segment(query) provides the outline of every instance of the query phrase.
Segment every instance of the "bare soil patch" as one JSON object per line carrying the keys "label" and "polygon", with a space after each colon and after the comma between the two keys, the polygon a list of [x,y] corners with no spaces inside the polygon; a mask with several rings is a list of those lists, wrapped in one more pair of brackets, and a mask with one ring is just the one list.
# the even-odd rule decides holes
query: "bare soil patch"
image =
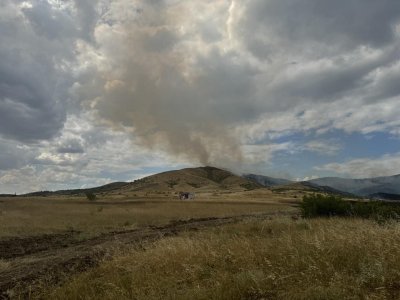
{"label": "bare soil patch", "polygon": [[17,237],[4,240],[0,240],[0,259],[10,259],[28,255],[47,250],[64,248],[79,242],[76,238],[79,233],[78,231],[70,231],[60,234],[47,234],[38,236],[34,236],[22,238]]}

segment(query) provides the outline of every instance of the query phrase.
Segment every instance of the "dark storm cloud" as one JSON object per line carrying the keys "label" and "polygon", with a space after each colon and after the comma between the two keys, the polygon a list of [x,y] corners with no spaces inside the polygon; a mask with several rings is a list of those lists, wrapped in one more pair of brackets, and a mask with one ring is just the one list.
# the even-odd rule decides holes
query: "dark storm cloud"
{"label": "dark storm cloud", "polygon": [[84,148],[81,141],[77,139],[70,139],[65,141],[57,148],[57,152],[61,154],[75,154],[84,153]]}
{"label": "dark storm cloud", "polygon": [[0,139],[0,171],[13,169],[17,169],[24,166],[33,160],[35,155],[35,151],[29,151],[21,146],[13,142],[5,141],[7,140]]}
{"label": "dark storm cloud", "polygon": [[[400,2],[393,0],[376,1],[353,0],[349,1],[311,0],[304,1],[286,0],[272,0],[268,1],[250,0],[242,7],[242,12],[239,19],[234,26],[235,35],[246,49],[260,61],[260,65],[264,67],[264,73],[259,79],[260,106],[264,108],[265,113],[293,112],[293,117],[300,108],[304,111],[319,111],[318,105],[329,105],[336,107],[325,113],[326,124],[336,119],[338,115],[351,114],[355,112],[366,115],[369,108],[359,105],[366,104],[383,104],[389,98],[398,97],[400,93],[397,82],[400,66]],[[378,122],[392,127],[391,115],[382,115],[379,120],[371,120],[371,123]],[[354,120],[351,124],[351,130],[363,130],[365,123]],[[339,113],[336,103],[346,102]],[[277,116],[277,124],[281,122]]]}
{"label": "dark storm cloud", "polygon": [[[300,99],[305,99],[306,101],[325,102],[335,100],[358,93],[363,94],[362,89],[368,88],[375,79],[367,76],[375,71],[389,66],[395,62],[400,58],[398,47],[388,47],[390,48],[375,57],[363,57],[362,51],[357,58],[351,56],[346,58],[342,58],[334,57],[329,60],[322,61],[321,63],[314,63],[295,66],[291,68],[281,76],[277,76],[270,86],[270,90],[277,99],[287,98],[291,99],[295,98]],[[389,82],[394,81],[387,77],[384,81],[387,86],[381,88],[385,90],[396,92],[396,88]]]}
{"label": "dark storm cloud", "polygon": [[82,38],[88,41],[92,41],[94,39],[93,34],[94,29],[99,17],[99,12],[98,14],[97,6],[98,0],[74,0],[75,5],[77,12],[76,21],[78,24],[78,29],[80,32]]}
{"label": "dark storm cloud", "polygon": [[380,1],[370,0],[308,0],[304,1],[288,0],[271,1],[256,0],[249,1],[245,9],[244,17],[240,23],[238,30],[254,54],[258,56],[258,52],[271,53],[270,51],[277,50],[281,46],[286,46],[280,51],[287,52],[302,50],[306,54],[314,51],[316,47],[323,47],[327,54],[364,45],[378,48],[392,43],[395,38],[395,27],[400,18],[400,2],[396,0],[384,0]]}
{"label": "dark storm cloud", "polygon": [[95,16],[93,12],[94,8],[84,1],[79,1],[75,14],[71,7],[72,2],[64,1],[65,8],[54,7],[46,1],[37,1],[25,2],[24,1],[2,1],[0,24],[0,135],[15,140],[30,142],[50,139],[60,132],[66,119],[68,103],[70,98],[69,90],[74,81],[72,70],[76,57],[76,42],[81,38],[90,36],[93,29]]}
{"label": "dark storm cloud", "polygon": [[23,8],[22,11],[34,31],[38,36],[42,36],[49,40],[56,39],[61,39],[61,40],[77,36],[77,28],[75,27],[74,20],[70,14],[63,10],[54,9],[47,1],[35,1],[32,7],[27,8]]}

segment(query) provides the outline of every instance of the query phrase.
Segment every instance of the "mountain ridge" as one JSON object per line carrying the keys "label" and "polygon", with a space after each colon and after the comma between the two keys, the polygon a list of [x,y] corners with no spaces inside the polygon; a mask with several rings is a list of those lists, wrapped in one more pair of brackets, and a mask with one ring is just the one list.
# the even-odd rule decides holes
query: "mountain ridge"
{"label": "mountain ridge", "polygon": [[350,179],[338,177],[327,177],[315,179],[308,181],[316,184],[328,186],[346,192],[352,193],[357,195],[366,197],[367,196],[378,193],[400,194],[400,174],[396,175],[357,179]]}

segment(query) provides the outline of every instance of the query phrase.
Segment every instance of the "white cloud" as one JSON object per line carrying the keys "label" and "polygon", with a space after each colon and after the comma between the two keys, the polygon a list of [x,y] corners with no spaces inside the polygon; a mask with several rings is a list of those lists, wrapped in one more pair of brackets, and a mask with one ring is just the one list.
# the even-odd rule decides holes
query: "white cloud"
{"label": "white cloud", "polygon": [[326,155],[330,156],[335,155],[341,150],[343,149],[343,146],[338,141],[330,140],[326,141],[322,140],[315,140],[308,142],[302,146],[300,146],[300,149],[306,151],[314,152],[322,155]]}
{"label": "white cloud", "polygon": [[400,173],[400,151],[399,153],[391,154],[384,155],[378,158],[364,158],[351,160],[343,163],[332,163],[321,166],[314,168],[317,170],[334,172],[338,174],[349,176],[357,178],[363,178],[385,176],[396,175]]}
{"label": "white cloud", "polygon": [[246,161],[251,164],[270,162],[275,154],[278,152],[289,152],[294,151],[294,144],[290,142],[284,143],[267,144],[255,145],[247,145],[243,146],[243,150]]}

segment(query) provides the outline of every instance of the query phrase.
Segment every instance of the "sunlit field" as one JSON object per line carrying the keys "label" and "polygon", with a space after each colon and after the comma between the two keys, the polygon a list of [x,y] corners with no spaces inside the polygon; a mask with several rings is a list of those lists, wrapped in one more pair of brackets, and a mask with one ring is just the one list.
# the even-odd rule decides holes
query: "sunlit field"
{"label": "sunlit field", "polygon": [[205,198],[192,201],[182,201],[175,199],[151,197],[145,198],[124,199],[123,201],[117,199],[109,200],[101,200],[91,202],[82,197],[61,197],[49,198],[45,197],[29,198],[20,197],[6,198],[0,198],[0,239],[15,236],[21,237],[34,235],[58,233],[68,231],[78,231],[81,238],[97,235],[104,232],[124,230],[150,225],[161,225],[173,220],[177,220],[207,217],[216,217],[248,214],[287,210],[295,210],[293,204],[286,202],[272,201],[262,198],[254,201],[240,197],[232,198],[219,196],[219,200]]}
{"label": "sunlit field", "polygon": [[181,236],[164,239],[140,249],[133,247],[130,252],[118,255],[93,270],[70,279],[67,283],[55,290],[49,290],[44,296],[49,299],[259,299],[400,299],[400,225],[396,223],[389,223],[382,225],[370,220],[334,218],[330,219],[296,220],[280,217],[272,220],[244,222],[194,233],[187,233]]}

